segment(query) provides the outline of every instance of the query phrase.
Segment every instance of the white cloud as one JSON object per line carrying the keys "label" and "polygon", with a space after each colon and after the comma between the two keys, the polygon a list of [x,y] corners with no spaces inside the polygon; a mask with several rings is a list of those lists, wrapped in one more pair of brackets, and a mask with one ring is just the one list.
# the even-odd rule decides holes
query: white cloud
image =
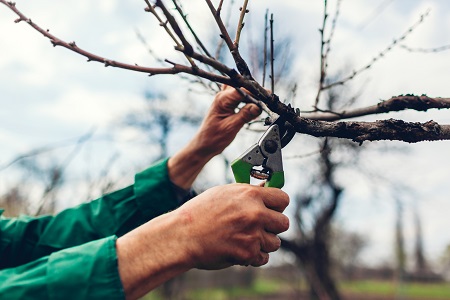
{"label": "white cloud", "polygon": [[142,100],[142,96],[136,93],[128,93],[124,91],[119,92],[111,91],[100,91],[90,90],[84,87],[72,87],[64,92],[51,106],[39,108],[37,112],[45,118],[50,118],[58,122],[71,123],[72,125],[89,124],[105,126],[117,119],[117,117],[122,115],[125,110],[134,108]]}

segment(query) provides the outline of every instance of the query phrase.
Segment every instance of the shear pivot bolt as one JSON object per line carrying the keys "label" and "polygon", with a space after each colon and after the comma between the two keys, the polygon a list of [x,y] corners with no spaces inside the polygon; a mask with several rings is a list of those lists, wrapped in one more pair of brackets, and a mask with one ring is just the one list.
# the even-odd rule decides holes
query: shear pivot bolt
{"label": "shear pivot bolt", "polygon": [[277,143],[271,140],[266,140],[264,144],[264,150],[269,153],[273,154],[274,153],[278,150],[278,146]]}

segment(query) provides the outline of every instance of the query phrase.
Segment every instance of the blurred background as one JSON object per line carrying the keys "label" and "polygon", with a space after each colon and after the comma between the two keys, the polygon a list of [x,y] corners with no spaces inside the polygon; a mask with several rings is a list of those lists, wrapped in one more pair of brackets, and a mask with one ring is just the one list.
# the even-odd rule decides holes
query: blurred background
{"label": "blurred background", "polygon": [[[283,151],[286,179],[284,190],[290,194],[291,202],[288,212],[292,227],[283,236],[283,249],[272,255],[268,266],[261,268],[232,268],[219,272],[193,271],[168,283],[146,298],[155,299],[307,299],[326,294],[347,299],[450,299],[450,227],[449,141],[410,144],[390,141],[372,142],[361,145],[339,139],[320,139],[298,134]],[[0,204],[6,215],[55,213],[132,183],[134,174],[160,159],[171,155],[191,138],[214,97],[214,86],[186,76],[161,75],[149,77],[145,74],[105,67],[60,47],[53,48],[49,41],[24,23],[15,24],[16,15],[2,5],[0,13]],[[431,97],[449,97],[450,43],[450,2],[441,0],[333,0],[328,2],[325,36],[330,37],[327,82],[337,81],[357,71],[359,76],[321,94],[320,105],[323,110],[339,110],[368,106],[401,94],[425,94]],[[173,50],[173,43],[151,14],[144,12],[145,1],[126,3],[117,0],[79,1],[59,1],[17,1],[17,7],[32,20],[58,37],[103,57],[144,66],[162,66],[164,58],[183,63],[183,57]],[[261,79],[266,12],[273,14],[276,49],[276,93],[284,100],[305,111],[312,110],[319,85],[321,33],[324,17],[324,1],[261,1],[251,1],[241,41],[241,50],[256,78]],[[261,132],[252,126],[242,131],[232,145],[207,165],[194,185],[198,191],[233,181],[229,163],[259,139]],[[192,0],[182,4],[188,19],[207,47],[231,66],[231,58],[220,47],[219,33],[204,1]],[[401,112],[361,118],[368,121],[390,118],[419,122],[434,120],[441,124],[450,124],[449,111],[430,110],[426,112]],[[240,1],[224,1],[224,15],[233,38],[239,14]]]}

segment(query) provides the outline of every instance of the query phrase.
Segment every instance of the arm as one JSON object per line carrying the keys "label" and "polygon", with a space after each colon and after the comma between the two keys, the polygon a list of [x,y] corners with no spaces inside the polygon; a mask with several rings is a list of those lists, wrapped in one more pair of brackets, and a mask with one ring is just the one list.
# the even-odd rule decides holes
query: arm
{"label": "arm", "polygon": [[168,211],[172,210],[179,206],[171,188],[166,161],[162,161],[135,176],[135,183],[131,186],[104,196],[98,199],[64,211],[54,216],[47,216],[33,217],[23,216],[12,219],[0,218],[0,269],[21,265],[59,250],[75,246],[112,235],[120,236],[149,220]]}
{"label": "arm", "polygon": [[56,251],[112,235],[120,236],[153,218],[176,208],[180,206],[173,192],[171,181],[182,188],[188,189],[205,164],[215,155],[221,152],[234,138],[242,125],[256,117],[260,112],[258,107],[253,104],[247,104],[237,113],[233,112],[243,98],[232,88],[226,86],[216,97],[198,132],[190,143],[167,161],[161,162],[140,173],[135,176],[135,184],[119,191],[110,194],[88,203],[64,211],[55,216],[45,216],[34,218],[24,216],[16,219],[0,219],[0,253],[2,258],[0,262],[0,268],[13,267],[50,254]]}

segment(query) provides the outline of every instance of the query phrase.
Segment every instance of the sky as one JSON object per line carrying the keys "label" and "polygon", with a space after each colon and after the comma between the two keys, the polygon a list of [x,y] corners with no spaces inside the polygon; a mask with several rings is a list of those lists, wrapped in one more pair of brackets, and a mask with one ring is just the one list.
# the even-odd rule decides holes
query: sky
{"label": "sky", "polygon": [[[114,136],[106,141],[99,138],[87,147],[91,151],[89,163],[78,162],[72,169],[75,175],[88,166],[100,167],[118,151],[121,157],[116,170],[129,169],[123,175],[124,183],[132,180],[132,173],[151,160],[154,154],[148,146],[143,146],[143,137],[133,130],[115,130],[114,125],[128,109],[141,109],[145,91],[164,92],[177,101],[176,108],[181,109],[191,100],[210,101],[212,97],[188,93],[188,83],[175,77],[163,76],[148,77],[144,74],[105,67],[97,63],[87,63],[85,58],[60,47],[53,48],[49,41],[24,23],[14,24],[16,16],[4,6],[0,6],[0,142],[0,166],[18,155],[36,148],[75,139],[94,129],[97,137]],[[392,230],[395,220],[394,198],[382,188],[399,182],[411,190],[405,197],[405,206],[407,246],[411,249],[413,241],[412,213],[416,208],[422,217],[426,252],[430,258],[436,259],[450,242],[449,224],[450,198],[448,152],[450,141],[408,145],[398,142],[375,142],[368,145],[364,155],[364,167],[383,177],[375,190],[355,172],[344,170],[340,180],[347,187],[337,218],[339,224],[370,237],[370,246],[364,257],[369,260],[380,261],[389,258],[393,242]],[[16,5],[25,15],[63,40],[74,41],[82,48],[111,59],[148,66],[159,66],[136,36],[136,28],[142,33],[154,52],[161,57],[182,62],[182,58],[172,50],[173,46],[151,15],[144,12],[145,1],[126,2],[117,0],[80,1],[18,0]],[[431,48],[450,44],[450,2],[442,0],[343,0],[329,58],[329,74],[347,74],[367,64],[429,10],[428,18],[402,43],[410,47]],[[450,51],[430,54],[408,52],[396,47],[369,70],[347,85],[347,95],[359,95],[359,106],[370,105],[394,95],[410,93],[449,97],[448,72],[450,65]],[[280,35],[291,35],[294,47],[293,75],[299,84],[297,104],[306,111],[311,108],[318,82],[320,37],[318,31],[321,25],[323,10],[322,1],[278,1],[258,0],[250,3],[249,21],[242,40],[259,32],[266,8],[275,14],[275,32]],[[184,5],[200,36],[209,41],[218,35],[204,1],[193,0]],[[450,124],[450,113],[446,111],[430,111],[426,113],[402,112],[388,116],[412,121],[427,121],[432,119],[443,124]],[[291,193],[305,174],[297,171],[307,166],[309,162],[295,159],[286,170],[287,177],[286,190]],[[314,149],[314,139],[298,135],[295,145],[286,147],[286,155],[303,154]],[[170,143],[171,154],[187,142],[192,131],[175,134]],[[225,153],[231,157],[236,156],[248,147],[234,144]],[[1,188],[11,182],[10,169],[0,171]],[[224,176],[221,167],[213,164],[209,169],[217,177]],[[331,17],[337,1],[328,1]],[[243,140],[255,138],[242,132]],[[364,120],[375,120],[386,116],[375,116]]]}

